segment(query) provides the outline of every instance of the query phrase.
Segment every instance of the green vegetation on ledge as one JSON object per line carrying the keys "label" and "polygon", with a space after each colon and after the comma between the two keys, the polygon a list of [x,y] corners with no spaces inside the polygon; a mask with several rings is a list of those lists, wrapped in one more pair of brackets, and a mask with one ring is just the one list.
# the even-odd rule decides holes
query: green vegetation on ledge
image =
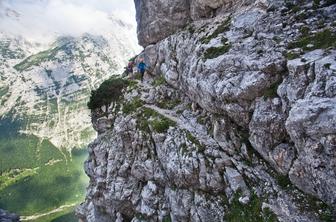
{"label": "green vegetation on ledge", "polygon": [[164,215],[162,222],[172,222],[172,220],[170,214],[165,216]]}
{"label": "green vegetation on ledge", "polygon": [[123,105],[122,111],[127,115],[128,115],[134,112],[139,108],[143,106],[143,101],[139,98],[141,97],[134,97],[132,101],[128,102],[127,103]]}
{"label": "green vegetation on ledge", "polygon": [[187,138],[191,143],[195,144],[198,150],[197,151],[202,153],[206,148],[205,145],[201,144],[201,142],[197,139],[188,131],[186,131],[186,136]]}
{"label": "green vegetation on ledge", "polygon": [[336,33],[335,33],[328,29],[325,30],[311,35],[304,35],[297,40],[288,44],[288,48],[291,49],[297,48],[301,48],[305,51],[309,51],[317,49],[325,49],[331,47],[333,48],[336,47]]}
{"label": "green vegetation on ledge", "polygon": [[275,178],[277,181],[279,185],[280,186],[284,189],[289,189],[291,184],[291,182],[288,176],[288,175],[275,174]]}
{"label": "green vegetation on ledge", "polygon": [[158,104],[159,107],[163,109],[172,109],[174,108],[181,103],[181,100],[179,99],[165,99],[161,101]]}
{"label": "green vegetation on ledge", "polygon": [[164,85],[166,82],[165,78],[163,77],[165,76],[160,76],[156,78],[155,78],[153,82],[153,86],[156,86],[154,87]]}
{"label": "green vegetation on ledge", "polygon": [[241,221],[248,222],[276,222],[278,221],[276,215],[267,208],[263,210],[262,209],[262,201],[257,195],[253,193],[251,196],[251,200],[248,204],[244,205],[239,202],[239,197],[241,196],[240,192],[237,192],[234,196],[234,198],[231,203],[229,207],[227,215],[226,214],[225,219],[226,221],[235,222],[243,222]]}
{"label": "green vegetation on ledge", "polygon": [[9,89],[9,87],[7,86],[3,88],[0,88],[0,98],[4,96],[8,93]]}
{"label": "green vegetation on ledge", "polygon": [[224,54],[230,50],[231,46],[230,44],[225,44],[225,45],[218,47],[211,47],[206,50],[204,54],[204,58],[207,59],[213,59],[218,57]]}
{"label": "green vegetation on ledge", "polygon": [[154,130],[159,133],[166,133],[170,126],[176,126],[176,123],[169,119],[164,117],[162,117],[157,119],[156,119],[152,121],[151,122],[152,125]]}
{"label": "green vegetation on ledge", "polygon": [[274,83],[264,92],[264,96],[267,98],[274,98],[278,96],[277,93],[277,92],[279,85],[283,82],[281,81]]}
{"label": "green vegetation on ledge", "polygon": [[160,114],[154,110],[149,108],[144,107],[139,113],[137,117],[137,127],[141,130],[148,132],[150,131],[150,125],[156,133],[166,133],[170,126],[175,127],[177,123],[173,121]]}
{"label": "green vegetation on ledge", "polygon": [[221,24],[217,27],[217,28],[211,35],[207,36],[207,35],[200,39],[203,44],[208,44],[211,40],[218,37],[218,35],[219,35],[226,32],[230,30],[231,17],[229,17]]}
{"label": "green vegetation on ledge", "polygon": [[292,60],[300,57],[300,54],[299,53],[291,52],[287,52],[286,51],[285,56],[288,60]]}

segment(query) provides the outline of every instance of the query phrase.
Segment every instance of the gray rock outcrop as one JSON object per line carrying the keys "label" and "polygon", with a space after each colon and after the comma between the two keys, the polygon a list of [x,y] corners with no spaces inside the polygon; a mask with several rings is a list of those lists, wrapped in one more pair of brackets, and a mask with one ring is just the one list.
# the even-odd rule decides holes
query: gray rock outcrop
{"label": "gray rock outcrop", "polygon": [[193,21],[215,17],[216,15],[246,6],[256,2],[262,4],[271,4],[266,1],[244,0],[235,1],[231,0],[174,0],[170,1],[162,0],[134,0],[137,14],[136,17],[138,24],[138,34],[139,44],[145,47],[151,44],[154,44],[174,33],[178,30],[185,27]]}
{"label": "gray rock outcrop", "polygon": [[190,20],[189,13],[189,4],[187,0],[175,0],[169,1],[163,0],[155,1],[139,0],[135,0],[136,10],[137,14],[136,16],[138,23],[138,38],[140,45],[145,46],[153,44],[166,37],[178,30],[179,28],[183,28]]}
{"label": "gray rock outcrop", "polygon": [[336,205],[336,52],[335,48],[336,34],[336,4],[325,1],[306,1],[299,6],[296,1],[207,1],[203,0],[183,1],[136,1],[139,41],[145,48],[142,54],[150,68],[144,83],[133,82],[124,92],[119,113],[111,118],[104,117],[95,119],[94,125],[100,136],[89,146],[90,156],[84,167],[90,178],[86,201],[78,208],[77,214],[84,221],[246,221],[248,217],[259,221],[334,221]]}
{"label": "gray rock outcrop", "polygon": [[18,216],[12,213],[10,213],[4,210],[0,209],[0,222],[19,222],[20,220]]}

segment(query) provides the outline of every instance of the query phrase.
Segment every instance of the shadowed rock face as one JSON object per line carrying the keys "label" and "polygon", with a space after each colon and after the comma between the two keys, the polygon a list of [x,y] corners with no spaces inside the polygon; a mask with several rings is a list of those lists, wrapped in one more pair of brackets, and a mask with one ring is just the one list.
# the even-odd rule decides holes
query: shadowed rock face
{"label": "shadowed rock face", "polygon": [[230,0],[191,0],[190,3],[190,16],[193,21],[195,21],[201,19],[209,18],[214,17],[219,14],[225,12],[231,11],[251,4],[255,2],[255,0],[240,0],[236,1]]}
{"label": "shadowed rock face", "polygon": [[178,30],[179,28],[183,28],[190,20],[189,5],[188,0],[174,0],[170,1],[162,0],[155,1],[139,0],[135,0],[136,12],[136,18],[138,22],[138,35],[139,45],[146,46],[150,44],[153,44],[166,37]]}
{"label": "shadowed rock face", "polygon": [[[159,36],[143,27],[144,18],[138,18],[140,42],[146,47],[140,56],[145,57],[150,70],[143,83],[127,90],[124,95],[121,111],[114,117],[96,119],[95,126],[100,133],[97,139],[89,146],[90,156],[85,166],[91,180],[86,201],[78,209],[78,215],[85,221],[228,221],[247,221],[244,215],[259,221],[267,221],[266,208],[280,221],[334,221],[336,216],[331,213],[336,207],[336,170],[335,166],[336,124],[336,50],[333,41],[326,43],[328,39],[336,38],[336,28],[333,24],[336,19],[336,4],[315,6],[312,1],[308,1],[298,7],[294,7],[297,1],[271,1],[236,2],[199,0],[180,3],[179,10],[189,5],[189,14],[183,14],[184,21],[176,25],[170,20],[168,29],[158,28]],[[159,3],[136,1],[138,17],[144,10],[148,14],[152,6]],[[172,19],[178,11],[165,9],[166,17]],[[250,207],[261,210],[255,215],[249,211]],[[175,1],[169,1],[171,9],[175,9]],[[156,18],[147,17],[149,23],[155,22]],[[147,32],[149,36],[143,37],[142,32]],[[304,35],[308,25],[310,31]],[[234,212],[245,212],[236,216]],[[318,36],[324,36],[320,43]]]}
{"label": "shadowed rock face", "polygon": [[163,0],[134,0],[136,9],[136,17],[138,24],[138,36],[139,44],[145,47],[151,44],[154,44],[170,35],[189,24],[192,21],[214,17],[220,13],[248,5],[254,2],[256,0],[242,0],[238,1],[226,0],[173,0],[169,1]]}

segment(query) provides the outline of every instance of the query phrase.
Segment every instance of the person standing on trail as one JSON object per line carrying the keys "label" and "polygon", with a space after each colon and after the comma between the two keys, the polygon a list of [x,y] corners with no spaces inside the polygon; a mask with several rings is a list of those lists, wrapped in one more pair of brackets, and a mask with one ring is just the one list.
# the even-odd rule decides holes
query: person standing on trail
{"label": "person standing on trail", "polygon": [[133,68],[134,64],[133,60],[129,60],[129,62],[126,68],[127,74],[128,75],[133,73]]}
{"label": "person standing on trail", "polygon": [[147,65],[145,63],[143,57],[140,61],[140,63],[138,65],[138,71],[140,72],[141,76],[141,81],[143,81],[145,71],[147,67]]}

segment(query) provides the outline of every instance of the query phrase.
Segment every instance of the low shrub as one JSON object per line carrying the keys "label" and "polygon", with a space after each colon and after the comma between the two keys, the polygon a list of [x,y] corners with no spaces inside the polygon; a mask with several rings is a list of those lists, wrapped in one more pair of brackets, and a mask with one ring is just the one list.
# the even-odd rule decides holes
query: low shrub
{"label": "low shrub", "polygon": [[217,37],[218,37],[218,35],[226,32],[230,30],[231,17],[230,17],[226,19],[223,23],[219,25],[215,31],[210,35],[208,36],[204,36],[202,39],[201,37],[201,42],[204,44],[208,44],[211,40]]}
{"label": "low shrub", "polygon": [[277,82],[273,84],[264,92],[264,96],[267,98],[274,98],[278,96],[277,93],[278,88],[281,83],[282,82]]}
{"label": "low shrub", "polygon": [[299,53],[291,52],[287,52],[285,55],[285,56],[288,60],[292,60],[300,57],[300,54]]}
{"label": "low shrub", "polygon": [[[288,48],[291,49],[297,48],[301,48],[306,51],[308,51],[318,49],[325,49],[331,47],[336,47],[336,33],[335,33],[328,29],[325,30],[317,33],[313,35],[303,36],[297,40],[288,44]],[[308,47],[306,46],[310,44],[314,45],[312,47]]]}
{"label": "low shrub", "polygon": [[166,82],[166,81],[164,77],[165,76],[160,76],[156,78],[155,78],[153,82],[153,86],[157,87],[156,86],[164,85]]}
{"label": "low shrub", "polygon": [[241,192],[237,192],[234,196],[232,203],[230,204],[228,214],[225,215],[225,217],[226,221],[235,222],[239,222],[243,221],[248,222],[274,222],[278,221],[277,217],[276,216],[271,210],[267,209],[262,210],[262,199],[261,199],[254,193],[252,194],[251,199],[249,203],[245,205],[239,202],[239,197],[241,196]]}
{"label": "low shrub", "polygon": [[229,44],[224,45],[219,47],[211,47],[206,50],[204,54],[204,58],[207,59],[213,59],[219,57],[219,56],[224,54],[224,53],[228,52],[231,47],[231,45]]}
{"label": "low shrub", "polygon": [[130,114],[134,112],[139,108],[143,106],[143,102],[139,97],[135,97],[133,100],[125,104],[124,105],[122,109],[123,113],[127,114],[126,115]]}
{"label": "low shrub", "polygon": [[150,132],[150,125],[156,133],[166,133],[170,126],[175,127],[177,123],[173,121],[160,114],[154,110],[149,108],[143,107],[145,108],[142,108],[137,117],[137,128],[141,130],[146,132]]}
{"label": "low shrub", "polygon": [[164,117],[163,117],[156,119],[151,122],[151,124],[154,130],[159,133],[166,133],[170,126],[176,126],[176,123],[169,119]]}
{"label": "low shrub", "polygon": [[177,105],[181,104],[181,100],[179,99],[165,99],[163,100],[158,103],[158,107],[159,107],[163,109],[172,109],[176,107]]}

